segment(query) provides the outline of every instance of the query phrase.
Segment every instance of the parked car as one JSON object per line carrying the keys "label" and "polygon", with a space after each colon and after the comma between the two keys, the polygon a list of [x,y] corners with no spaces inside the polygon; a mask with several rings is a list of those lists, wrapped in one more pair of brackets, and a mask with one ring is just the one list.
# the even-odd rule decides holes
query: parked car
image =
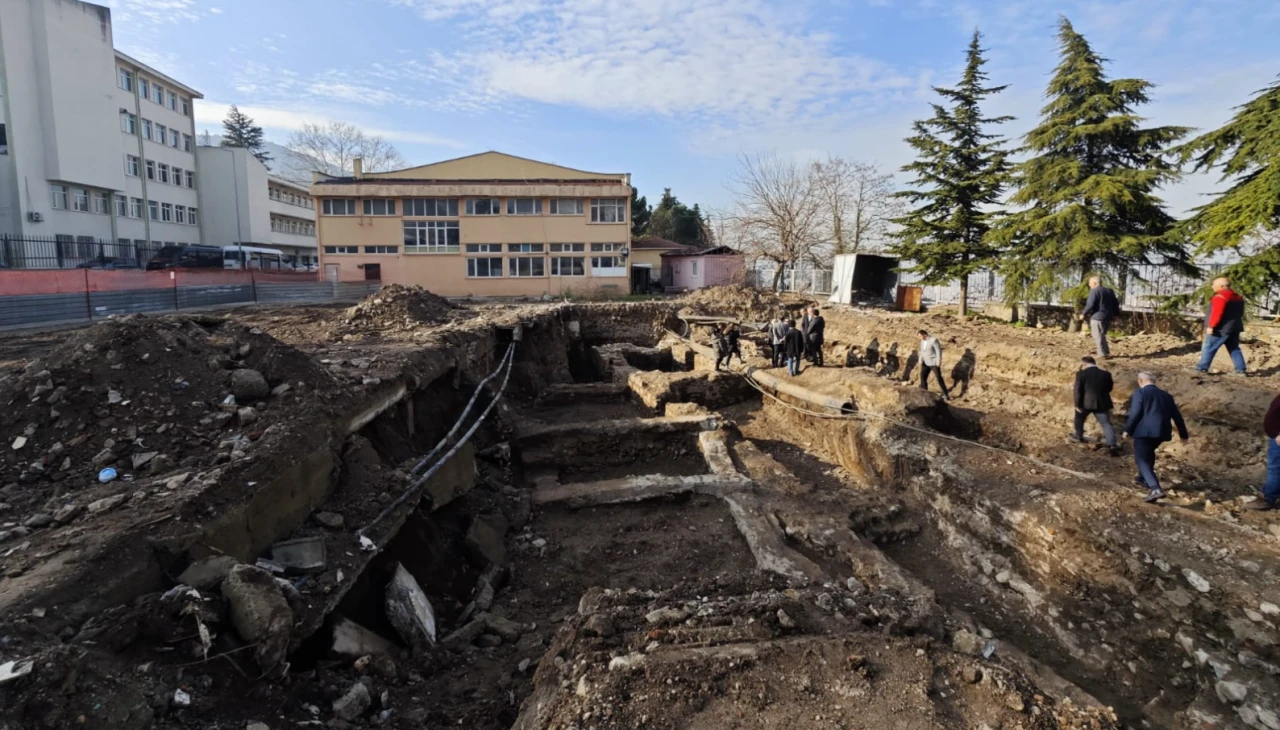
{"label": "parked car", "polygon": [[223,248],[210,246],[187,245],[183,246],[163,246],[151,260],[146,264],[146,270],[161,270],[175,268],[207,268],[220,269],[224,268]]}

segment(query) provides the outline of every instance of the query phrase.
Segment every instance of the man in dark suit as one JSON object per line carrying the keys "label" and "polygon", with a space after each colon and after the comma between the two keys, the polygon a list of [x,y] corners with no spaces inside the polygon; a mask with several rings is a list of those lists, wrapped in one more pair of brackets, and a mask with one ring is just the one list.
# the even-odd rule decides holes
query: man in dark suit
{"label": "man in dark suit", "polygon": [[825,339],[825,320],[821,315],[818,308],[815,306],[810,308],[807,326],[805,331],[806,341],[810,361],[817,367],[822,367],[824,363],[822,347]]}
{"label": "man in dark suit", "polygon": [[1144,501],[1152,503],[1166,496],[1155,473],[1156,451],[1160,444],[1172,440],[1172,425],[1176,425],[1181,442],[1187,441],[1189,436],[1184,420],[1172,396],[1156,386],[1156,377],[1147,371],[1138,374],[1138,388],[1132,396],[1125,431],[1134,440],[1134,457],[1139,473],[1134,482],[1148,488],[1149,492]]}
{"label": "man in dark suit", "polygon": [[1111,422],[1110,413],[1113,408],[1111,393],[1113,389],[1113,379],[1110,373],[1098,367],[1094,357],[1084,355],[1075,379],[1074,392],[1075,415],[1074,420],[1074,432],[1069,438],[1078,443],[1084,443],[1083,427],[1089,414],[1093,414],[1102,429],[1106,444],[1113,456],[1119,454],[1115,433]]}

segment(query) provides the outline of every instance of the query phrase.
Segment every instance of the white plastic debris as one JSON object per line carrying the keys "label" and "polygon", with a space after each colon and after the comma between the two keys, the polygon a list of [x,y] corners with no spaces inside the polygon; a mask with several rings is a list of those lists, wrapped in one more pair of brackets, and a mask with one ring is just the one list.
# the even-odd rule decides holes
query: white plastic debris
{"label": "white plastic debris", "polygon": [[367,551],[372,552],[376,550],[376,544],[369,538],[367,536],[361,535],[359,541],[361,549]]}
{"label": "white plastic debris", "polygon": [[31,673],[34,666],[34,659],[24,659],[11,661],[0,664],[0,685],[21,677]]}
{"label": "white plastic debris", "polygon": [[189,694],[181,689],[176,689],[173,696],[173,705],[177,707],[189,707],[191,702],[191,698]]}

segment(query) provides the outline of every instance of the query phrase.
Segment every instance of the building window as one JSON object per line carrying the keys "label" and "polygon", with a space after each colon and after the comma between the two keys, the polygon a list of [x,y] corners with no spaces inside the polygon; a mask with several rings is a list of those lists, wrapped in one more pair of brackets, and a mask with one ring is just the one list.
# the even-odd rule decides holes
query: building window
{"label": "building window", "polygon": [[160,183],[169,183],[170,179],[170,169],[168,164],[162,163],[158,163],[158,178]]}
{"label": "building window", "polygon": [[380,245],[376,246],[365,246],[365,254],[394,254],[398,253],[398,246],[391,246]]}
{"label": "building window", "polygon": [[166,126],[158,123],[155,123],[155,141],[162,145],[166,144],[167,134],[168,131]]}
{"label": "building window", "polygon": [[621,268],[623,265],[620,257],[612,256],[592,256],[592,269],[608,269]]}
{"label": "building window", "polygon": [[150,200],[148,203],[148,207],[149,219],[153,221],[159,220],[159,206],[158,202],[154,200]]}
{"label": "building window", "polygon": [[170,110],[178,110],[178,105],[177,96],[174,92],[170,91],[167,95],[167,105]]}
{"label": "building window", "polygon": [[73,189],[73,206],[76,211],[85,212],[89,212],[89,195],[87,190],[83,189]]}
{"label": "building window", "polygon": [[458,253],[460,236],[458,221],[407,221],[403,223],[405,253]]}
{"label": "building window", "polygon": [[116,211],[116,215],[120,218],[129,218],[128,197],[126,196],[115,195]]}
{"label": "building window", "polygon": [[139,219],[143,218],[144,210],[144,201],[140,198],[130,198],[130,208],[129,217]]}
{"label": "building window", "polygon": [[591,222],[600,223],[626,223],[626,200],[622,198],[597,198],[591,200]]}
{"label": "building window", "polygon": [[193,171],[187,170],[185,173],[186,188],[195,188],[195,176]]}
{"label": "building window", "polygon": [[161,220],[164,222],[173,222],[173,206],[169,203],[161,203]]}
{"label": "building window", "polygon": [[110,200],[107,193],[103,192],[93,192],[93,212],[97,214],[108,215],[110,212]]}
{"label": "building window", "polygon": [[158,84],[152,83],[152,90],[153,94],[152,98],[155,103],[163,106],[164,102],[164,97],[165,89]]}
{"label": "building window", "polygon": [[322,211],[324,215],[345,216],[356,215],[356,201],[353,199],[324,199],[323,204]]}
{"label": "building window", "polygon": [[8,154],[6,125],[4,123],[0,123],[0,154]]}
{"label": "building window", "polygon": [[190,100],[186,97],[181,97],[180,101],[181,107],[181,113],[185,116],[190,116]]}
{"label": "building window", "polygon": [[192,137],[186,134],[182,134],[182,147],[184,151],[188,152],[192,152]]}
{"label": "building window", "polygon": [[358,253],[358,246],[324,246],[324,254],[354,254]]}
{"label": "building window", "polygon": [[470,278],[500,278],[502,275],[502,258],[498,257],[491,257],[489,258],[471,258],[467,259],[467,276]]}
{"label": "building window", "polygon": [[155,163],[152,159],[145,162],[146,176],[147,180],[156,180],[156,172]]}
{"label": "building window", "polygon": [[125,165],[126,175],[136,177],[139,175],[140,159],[136,156],[130,155],[126,155],[126,163]]}
{"label": "building window", "polygon": [[143,118],[142,121],[142,134],[144,139],[148,140],[152,140],[153,126],[151,120]]}
{"label": "building window", "polygon": [[467,254],[484,253],[502,253],[502,244],[467,244],[465,248]]}
{"label": "building window", "polygon": [[363,214],[367,216],[392,216],[396,215],[396,203],[395,199],[363,199]]}
{"label": "building window", "polygon": [[564,277],[575,276],[585,276],[584,257],[553,257],[550,259],[551,265],[551,275]]}
{"label": "building window", "polygon": [[691,276],[698,276],[698,262],[694,260],[691,264]]}
{"label": "building window", "polygon": [[508,259],[508,264],[509,276],[514,277],[541,277],[545,276],[545,259],[541,257],[514,257]]}
{"label": "building window", "polygon": [[54,209],[68,209],[68,201],[67,188],[59,184],[50,184],[51,206]]}
{"label": "building window", "polygon": [[403,211],[405,217],[458,217],[458,202],[456,198],[405,198]]}
{"label": "building window", "polygon": [[540,215],[542,212],[542,200],[539,198],[507,198],[507,215]]}
{"label": "building window", "polygon": [[139,93],[142,98],[148,100],[150,99],[150,84],[148,80],[138,76],[138,83]]}
{"label": "building window", "polygon": [[499,215],[501,211],[499,198],[484,198],[482,199],[467,199],[465,209],[467,215],[484,216],[488,216]]}
{"label": "building window", "polygon": [[171,178],[172,185],[181,186],[183,182],[182,174],[183,170],[175,165],[172,169]]}
{"label": "building window", "polygon": [[169,145],[174,148],[179,148],[181,140],[181,136],[178,130],[170,128],[169,133]]}
{"label": "building window", "polygon": [[584,211],[583,199],[573,198],[554,198],[550,200],[550,215],[582,215]]}
{"label": "building window", "polygon": [[591,252],[607,252],[620,251],[625,244],[619,243],[593,243],[591,246]]}
{"label": "building window", "polygon": [[191,206],[188,210],[188,225],[198,225],[197,214],[197,208]]}
{"label": "building window", "polygon": [[543,244],[539,243],[520,243],[516,244],[508,244],[508,251],[512,253],[542,253],[544,249]]}
{"label": "building window", "polygon": [[556,253],[585,252],[585,244],[581,243],[550,243],[549,248],[550,252]]}
{"label": "building window", "polygon": [[180,224],[186,224],[186,206],[180,205],[174,205],[174,222]]}
{"label": "building window", "polygon": [[119,78],[118,82],[120,88],[126,91],[132,92],[134,79],[133,73],[123,68],[119,68]]}
{"label": "building window", "polygon": [[121,131],[128,134],[133,135],[137,135],[137,119],[136,115],[126,112],[121,112]]}

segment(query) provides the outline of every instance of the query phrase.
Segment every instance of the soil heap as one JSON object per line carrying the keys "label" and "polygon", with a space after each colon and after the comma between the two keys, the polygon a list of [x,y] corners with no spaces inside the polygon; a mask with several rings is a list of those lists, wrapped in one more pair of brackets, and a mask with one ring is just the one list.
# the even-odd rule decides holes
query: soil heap
{"label": "soil heap", "polygon": [[685,306],[684,311],[689,314],[709,316],[734,316],[762,321],[768,321],[777,311],[797,309],[801,303],[797,302],[788,303],[773,292],[743,286],[729,285],[704,288],[694,291],[680,300]]}
{"label": "soil heap", "polygon": [[347,310],[345,323],[356,328],[367,329],[413,329],[424,324],[437,324],[449,321],[457,307],[445,299],[419,286],[407,286],[391,283]]}

